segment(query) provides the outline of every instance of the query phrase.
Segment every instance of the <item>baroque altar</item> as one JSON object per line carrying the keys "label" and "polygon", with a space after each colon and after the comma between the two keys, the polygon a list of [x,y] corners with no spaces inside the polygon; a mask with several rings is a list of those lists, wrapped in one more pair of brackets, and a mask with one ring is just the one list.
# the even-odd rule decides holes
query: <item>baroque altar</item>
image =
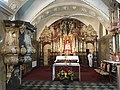
{"label": "baroque altar", "polygon": [[[39,44],[39,51],[40,60],[46,61],[48,60],[42,57],[44,57],[43,55],[47,56],[45,55],[47,54],[43,52],[45,51],[44,48],[45,46],[49,45],[49,49],[48,62],[49,64],[53,64],[56,57],[57,56],[72,55],[76,56],[74,55],[80,56],[82,60],[86,60],[86,49],[87,49],[91,50],[89,51],[96,54],[93,55],[96,55],[97,49],[97,34],[92,25],[86,25],[80,21],[75,19],[67,18],[63,18],[53,23],[49,26],[45,26],[42,31],[39,38],[40,43]],[[85,63],[85,61],[82,62]]]}

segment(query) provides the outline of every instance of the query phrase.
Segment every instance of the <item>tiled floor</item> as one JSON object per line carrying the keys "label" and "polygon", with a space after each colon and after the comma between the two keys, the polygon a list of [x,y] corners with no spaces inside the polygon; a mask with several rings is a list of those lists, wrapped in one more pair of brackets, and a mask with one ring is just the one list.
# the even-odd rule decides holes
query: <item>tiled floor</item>
{"label": "tiled floor", "polygon": [[21,86],[19,90],[118,90],[117,87],[117,85],[116,84],[106,83],[89,83],[76,81],[68,82],[67,84],[59,81],[23,81]]}

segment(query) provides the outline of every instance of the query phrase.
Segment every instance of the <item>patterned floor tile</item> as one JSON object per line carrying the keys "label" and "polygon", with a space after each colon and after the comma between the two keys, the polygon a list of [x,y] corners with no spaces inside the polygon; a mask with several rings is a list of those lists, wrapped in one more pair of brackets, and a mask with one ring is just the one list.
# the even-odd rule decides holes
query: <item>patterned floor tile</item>
{"label": "patterned floor tile", "polygon": [[117,87],[117,85],[116,84],[106,83],[90,83],[75,81],[71,82],[66,84],[67,83],[63,84],[65,83],[58,81],[23,81],[21,86],[19,90],[118,90]]}

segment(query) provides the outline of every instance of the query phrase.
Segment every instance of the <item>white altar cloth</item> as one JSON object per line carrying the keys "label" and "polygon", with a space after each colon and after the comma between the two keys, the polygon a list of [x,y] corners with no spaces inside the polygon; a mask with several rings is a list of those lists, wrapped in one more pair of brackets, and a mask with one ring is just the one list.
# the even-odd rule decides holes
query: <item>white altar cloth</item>
{"label": "white altar cloth", "polygon": [[[80,67],[79,60],[78,56],[57,56],[54,64],[53,65],[52,76],[52,80],[56,79],[55,78],[55,67],[58,66],[78,66],[79,68],[79,81],[81,79],[80,76]],[[77,60],[77,63],[57,63],[58,60]]]}

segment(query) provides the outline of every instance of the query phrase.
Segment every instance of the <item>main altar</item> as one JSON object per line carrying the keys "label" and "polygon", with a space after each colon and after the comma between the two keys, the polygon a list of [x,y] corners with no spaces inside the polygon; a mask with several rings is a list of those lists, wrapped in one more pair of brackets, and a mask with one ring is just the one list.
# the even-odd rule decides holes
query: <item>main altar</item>
{"label": "main altar", "polygon": [[[54,80],[56,76],[56,69],[55,69],[58,65],[60,67],[64,66],[73,67],[73,66],[78,67],[79,71],[78,69],[78,77],[80,81],[80,67],[79,60],[78,56],[57,56],[52,68],[52,80]],[[68,74],[67,72],[66,74]],[[66,75],[66,77],[67,77],[67,76]]]}
{"label": "main altar", "polygon": [[97,56],[96,51],[97,53],[97,34],[92,25],[86,25],[80,21],[75,19],[67,18],[63,18],[53,23],[49,26],[45,26],[39,38],[40,42],[39,43],[39,50],[40,64],[43,63],[45,65],[53,65],[55,60],[57,56],[77,56],[81,58],[82,62],[82,63],[86,64],[86,56],[87,52],[86,52],[89,48],[89,51],[93,53]]}

